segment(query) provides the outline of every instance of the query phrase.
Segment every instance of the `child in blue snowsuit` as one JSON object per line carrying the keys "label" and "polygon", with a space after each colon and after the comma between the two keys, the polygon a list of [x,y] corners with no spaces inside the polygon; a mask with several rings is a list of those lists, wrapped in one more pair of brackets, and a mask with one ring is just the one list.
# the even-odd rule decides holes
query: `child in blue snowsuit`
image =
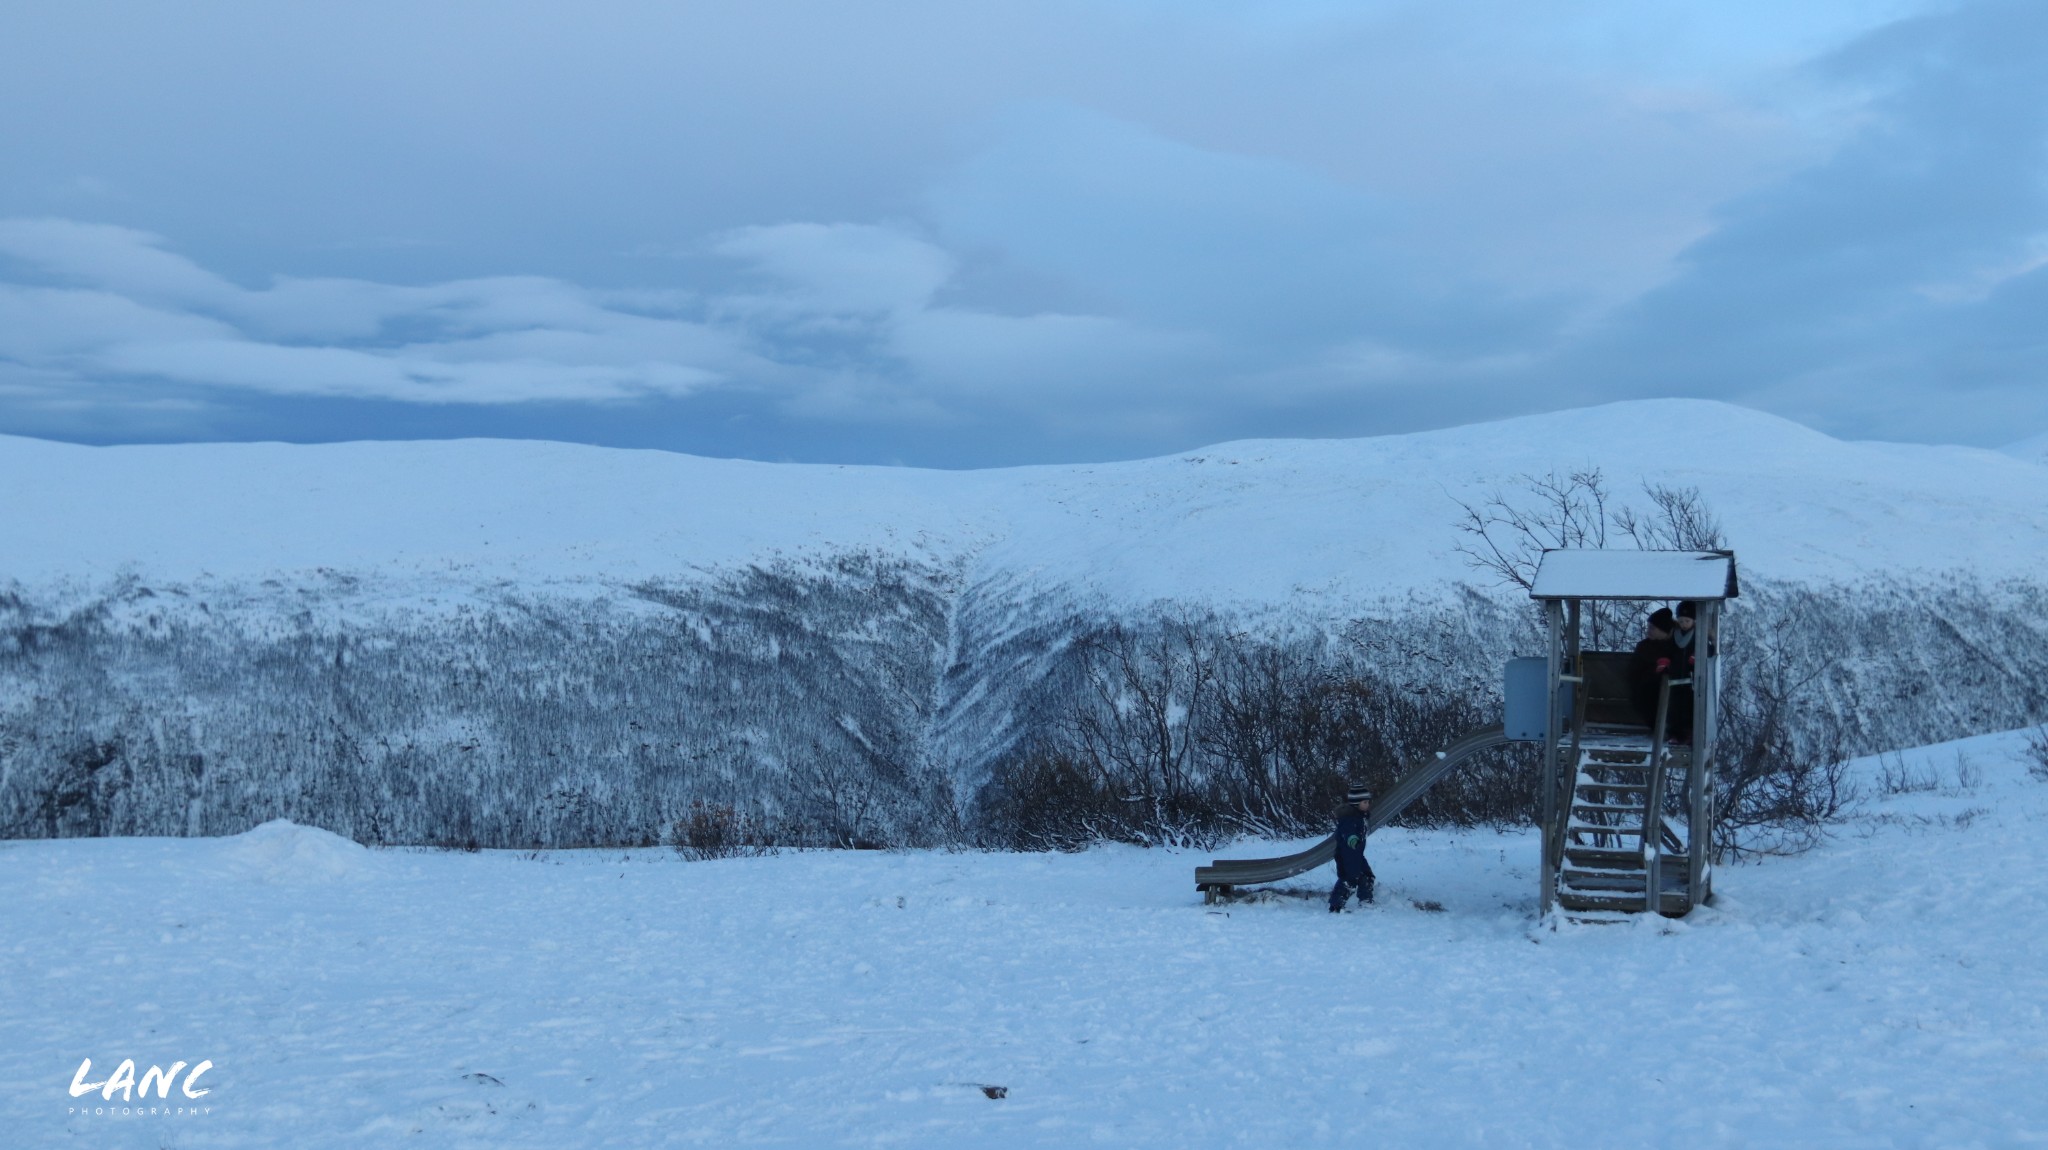
{"label": "child in blue snowsuit", "polygon": [[1347,791],[1345,805],[1339,808],[1335,831],[1336,843],[1335,855],[1338,877],[1331,893],[1329,910],[1338,913],[1350,899],[1355,889],[1362,905],[1374,902],[1375,877],[1364,855],[1372,797],[1371,792],[1362,786],[1353,786]]}

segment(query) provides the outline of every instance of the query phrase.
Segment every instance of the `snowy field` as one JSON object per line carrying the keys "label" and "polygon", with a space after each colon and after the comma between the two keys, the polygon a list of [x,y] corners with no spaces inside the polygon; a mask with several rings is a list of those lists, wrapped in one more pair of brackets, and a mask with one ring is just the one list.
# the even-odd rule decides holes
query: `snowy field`
{"label": "snowy field", "polygon": [[[275,823],[234,839],[25,841],[0,844],[0,1089],[8,1147],[1159,1146],[2012,1146],[2048,1141],[2048,787],[2025,772],[2018,734],[1928,748],[1891,763],[1892,795],[1876,760],[1860,764],[1867,798],[1830,843],[1806,856],[1722,869],[1719,904],[1683,921],[1547,929],[1534,923],[1531,833],[1389,831],[1373,841],[1382,905],[1334,917],[1319,902],[1325,871],[1295,881],[1306,897],[1206,909],[1190,885],[1198,854],[1104,848],[1073,856],[834,852],[687,864],[668,851],[544,854],[369,851],[321,832]],[[215,1063],[201,1080],[200,1114],[70,1114],[109,1105],[66,1089],[84,1057],[102,1080],[117,1061]]]}

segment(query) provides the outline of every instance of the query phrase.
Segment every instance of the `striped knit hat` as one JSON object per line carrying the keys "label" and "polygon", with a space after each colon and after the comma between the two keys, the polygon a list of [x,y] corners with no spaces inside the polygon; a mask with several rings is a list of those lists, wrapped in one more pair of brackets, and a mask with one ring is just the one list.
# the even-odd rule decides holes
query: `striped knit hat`
{"label": "striped knit hat", "polygon": [[1352,784],[1346,792],[1346,802],[1353,804],[1369,800],[1373,797],[1372,792],[1365,786],[1358,784]]}

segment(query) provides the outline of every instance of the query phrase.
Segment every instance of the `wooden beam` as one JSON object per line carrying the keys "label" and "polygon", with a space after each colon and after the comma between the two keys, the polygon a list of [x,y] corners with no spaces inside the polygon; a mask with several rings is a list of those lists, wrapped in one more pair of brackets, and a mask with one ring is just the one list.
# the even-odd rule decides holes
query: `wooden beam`
{"label": "wooden beam", "polygon": [[1543,607],[1546,629],[1546,692],[1545,741],[1543,745],[1539,801],[1540,838],[1539,891],[1539,914],[1547,916],[1552,910],[1556,884],[1553,838],[1558,838],[1556,814],[1558,795],[1557,785],[1560,732],[1560,676],[1565,672],[1561,665],[1561,610],[1557,601],[1545,601]]}

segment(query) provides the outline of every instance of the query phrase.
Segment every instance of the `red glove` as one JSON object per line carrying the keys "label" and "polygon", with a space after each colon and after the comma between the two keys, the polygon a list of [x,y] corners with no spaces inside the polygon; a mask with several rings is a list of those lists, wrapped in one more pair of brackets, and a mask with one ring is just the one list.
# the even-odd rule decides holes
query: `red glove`
{"label": "red glove", "polygon": [[1669,670],[1671,661],[1668,657],[1660,657],[1656,663],[1655,669],[1658,674],[1667,674]]}

